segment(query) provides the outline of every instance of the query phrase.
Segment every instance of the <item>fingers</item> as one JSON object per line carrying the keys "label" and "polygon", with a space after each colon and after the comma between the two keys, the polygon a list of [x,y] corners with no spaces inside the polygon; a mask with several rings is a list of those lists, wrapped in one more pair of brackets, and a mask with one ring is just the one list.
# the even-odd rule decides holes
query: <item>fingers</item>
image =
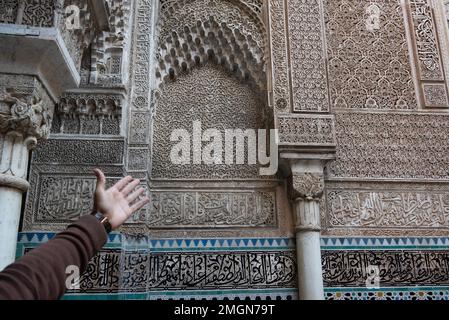
{"label": "fingers", "polygon": [[125,197],[129,195],[140,183],[140,180],[136,179],[137,180],[134,180],[130,183],[121,191],[122,193]]}
{"label": "fingers", "polygon": [[122,179],[113,186],[116,188],[120,191],[126,186],[127,186],[129,182],[133,180],[134,179],[130,176],[128,176]]}
{"label": "fingers", "polygon": [[133,202],[141,196],[145,191],[145,189],[143,188],[139,188],[139,189],[130,194],[127,198],[128,203],[132,203]]}
{"label": "fingers", "polygon": [[131,209],[131,213],[133,213],[139,210],[144,207],[144,206],[150,202],[150,199],[147,197],[144,198],[133,205],[130,209]]}
{"label": "fingers", "polygon": [[104,173],[99,169],[95,169],[94,172],[97,178],[96,189],[98,191],[102,191],[105,189],[106,179]]}

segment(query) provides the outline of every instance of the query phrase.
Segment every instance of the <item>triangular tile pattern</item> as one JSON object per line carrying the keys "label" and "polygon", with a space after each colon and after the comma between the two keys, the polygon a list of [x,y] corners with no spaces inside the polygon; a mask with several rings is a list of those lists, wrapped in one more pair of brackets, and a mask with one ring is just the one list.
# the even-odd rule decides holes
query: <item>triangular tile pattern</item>
{"label": "triangular tile pattern", "polygon": [[[152,248],[180,249],[211,248],[209,249],[231,248],[247,249],[256,248],[295,248],[295,239],[285,238],[232,238],[200,239],[150,239],[144,238],[137,240],[138,244],[148,246]],[[321,237],[321,244],[324,250],[329,247],[361,248],[366,247],[392,247],[407,247],[412,248],[427,247],[449,247],[449,237],[413,237],[407,238],[403,237],[395,238],[356,237],[352,238],[332,237]],[[40,232],[24,232],[18,234],[18,243],[27,244],[38,244],[46,242],[54,237],[56,233]],[[109,234],[108,245],[120,245],[123,239],[122,235],[118,233]]]}
{"label": "triangular tile pattern", "polygon": [[424,248],[441,247],[449,246],[449,237],[414,237],[406,238],[402,237],[398,238],[377,238],[373,237],[365,238],[352,238],[330,237],[321,237],[321,245],[323,249],[330,248],[330,247],[335,248],[339,247],[346,248],[354,248],[375,247],[384,248],[389,247],[393,248],[398,247],[406,247],[410,249],[424,247]]}

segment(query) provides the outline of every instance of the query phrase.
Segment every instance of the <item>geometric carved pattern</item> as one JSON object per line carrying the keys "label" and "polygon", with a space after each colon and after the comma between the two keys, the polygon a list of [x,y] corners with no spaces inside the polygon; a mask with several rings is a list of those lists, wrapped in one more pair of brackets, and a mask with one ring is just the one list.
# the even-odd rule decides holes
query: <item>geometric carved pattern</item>
{"label": "geometric carved pattern", "polygon": [[88,140],[54,139],[50,139],[39,144],[36,150],[33,154],[33,162],[38,163],[78,164],[90,165],[115,164],[123,164],[124,145],[124,141],[119,139],[115,140],[105,140],[107,139],[96,140],[92,139]]}
{"label": "geometric carved pattern", "polygon": [[331,178],[357,178],[362,179],[389,178],[449,180],[449,146],[448,142],[449,132],[449,118],[444,115],[385,113],[360,114],[339,112],[336,116],[336,132],[338,145],[337,152],[337,160],[329,164],[329,174]]}
{"label": "geometric carved pattern", "polygon": [[42,0],[38,1],[28,0],[2,0],[0,3],[0,23],[4,23],[21,24],[36,27],[51,27],[53,26],[55,6],[54,0]]}
{"label": "geometric carved pattern", "polygon": [[324,112],[329,111],[329,105],[326,64],[325,59],[326,55],[324,41],[325,43],[324,34],[322,0],[288,0],[288,15],[291,65],[293,108],[295,112],[319,111]]}
{"label": "geometric carved pattern", "polygon": [[327,18],[326,26],[328,38],[329,76],[332,107],[336,109],[417,109],[410,64],[408,55],[407,42],[401,5],[398,1],[379,0],[374,3],[363,0],[327,0],[325,6]]}

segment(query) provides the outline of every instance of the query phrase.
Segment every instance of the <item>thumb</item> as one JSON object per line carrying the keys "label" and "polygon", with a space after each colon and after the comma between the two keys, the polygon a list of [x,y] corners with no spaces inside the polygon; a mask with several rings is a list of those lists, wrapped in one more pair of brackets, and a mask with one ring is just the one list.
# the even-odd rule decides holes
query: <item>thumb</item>
{"label": "thumb", "polygon": [[105,189],[106,179],[104,173],[99,169],[95,169],[94,172],[97,178],[96,189],[96,191],[104,191]]}

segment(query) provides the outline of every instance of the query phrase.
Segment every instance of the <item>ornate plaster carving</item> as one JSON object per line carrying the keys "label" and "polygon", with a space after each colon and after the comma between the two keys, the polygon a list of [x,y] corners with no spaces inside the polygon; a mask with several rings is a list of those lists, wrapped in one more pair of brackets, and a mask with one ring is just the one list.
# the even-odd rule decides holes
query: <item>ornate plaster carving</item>
{"label": "ornate plaster carving", "polygon": [[72,93],[65,93],[61,99],[56,108],[52,126],[52,134],[96,135],[120,135],[122,111],[122,106],[123,96],[118,94]]}
{"label": "ornate plaster carving", "polygon": [[31,136],[37,139],[46,138],[50,132],[51,122],[54,106],[53,102],[43,87],[39,80],[32,76],[12,75],[0,74],[0,133],[6,133],[10,131],[15,131],[21,134],[25,137]]}
{"label": "ornate plaster carving", "polygon": [[324,188],[324,174],[308,173],[294,173],[292,181],[293,185],[294,195],[295,198],[300,198],[306,200],[311,200],[309,201],[320,199],[323,194]]}
{"label": "ornate plaster carving", "polygon": [[370,266],[376,266],[379,271],[379,286],[383,287],[432,286],[446,286],[449,284],[448,267],[449,255],[447,250],[371,250],[367,251],[355,250],[324,250],[322,254],[323,273],[324,285],[327,287],[362,287],[366,288],[367,280],[371,274],[368,272]]}
{"label": "ornate plaster carving", "polygon": [[130,31],[131,11],[132,5],[130,0],[120,1],[122,0],[107,0],[108,8],[110,13],[109,20],[109,30],[100,32],[92,43],[91,50],[88,54],[90,58],[88,62],[83,68],[82,73],[82,85],[91,85],[105,87],[110,87],[119,86],[124,84],[124,69],[128,62],[124,54],[130,41]]}
{"label": "ornate plaster carving", "polygon": [[406,109],[417,109],[417,104],[408,52],[406,29],[404,25],[404,15],[401,5],[398,1],[383,0],[372,3],[362,0],[351,1],[345,0],[325,0],[326,29],[329,66],[329,81],[332,109]]}
{"label": "ornate plaster carving", "polygon": [[326,55],[325,42],[324,22],[322,0],[288,0],[287,3],[290,47],[291,79],[293,106],[293,111],[298,112],[305,112],[314,111],[325,112],[329,111],[329,98],[327,80]]}
{"label": "ornate plaster carving", "polygon": [[412,43],[416,50],[413,51],[416,64],[417,79],[419,86],[420,94],[423,98],[424,107],[433,108],[449,108],[449,100],[447,83],[445,79],[449,73],[449,62],[447,58],[447,39],[443,39],[447,32],[445,23],[443,23],[444,13],[440,13],[440,5],[433,5],[433,2],[424,0],[407,0],[407,9],[411,20],[411,24],[409,32]]}
{"label": "ornate plaster carving", "polygon": [[[259,178],[258,166],[246,164],[242,165],[232,165],[222,164],[218,165],[196,164],[189,166],[172,164],[170,157],[170,153],[174,143],[169,141],[173,129],[184,129],[192,134],[193,121],[201,121],[203,130],[213,128],[222,131],[229,129],[264,128],[263,110],[264,102],[249,84],[242,84],[223,69],[214,65],[208,65],[198,69],[194,69],[192,73],[166,85],[161,92],[154,121],[151,178],[156,179],[232,179]],[[247,154],[247,147],[244,152]]]}
{"label": "ornate plaster carving", "polygon": [[340,112],[336,114],[337,159],[328,166],[329,178],[368,179],[397,179],[420,180],[434,180],[445,181],[449,180],[449,174],[447,169],[449,165],[447,137],[449,136],[449,118],[442,114],[415,114],[393,113],[346,113]]}
{"label": "ornate plaster carving", "polygon": [[285,1],[273,0],[269,0],[270,24],[271,48],[273,99],[274,104],[278,112],[291,112],[290,104],[289,63],[287,45],[287,24],[285,6]]}
{"label": "ornate plaster carving", "polygon": [[238,29],[231,30],[224,22],[217,21],[212,15],[208,20],[204,22],[198,21],[195,25],[191,26],[186,25],[182,34],[174,32],[169,36],[160,45],[158,64],[156,75],[161,83],[171,80],[175,80],[180,74],[190,73],[193,68],[201,66],[211,61],[218,65],[222,65],[236,76],[243,81],[251,82],[262,91],[265,89],[266,83],[265,65],[263,58],[263,52],[251,35],[246,36]]}
{"label": "ornate plaster carving", "polygon": [[335,146],[336,143],[335,138],[335,121],[333,116],[311,115],[280,115],[276,117],[277,119],[277,127],[279,130],[279,141],[280,145],[307,146]]}

